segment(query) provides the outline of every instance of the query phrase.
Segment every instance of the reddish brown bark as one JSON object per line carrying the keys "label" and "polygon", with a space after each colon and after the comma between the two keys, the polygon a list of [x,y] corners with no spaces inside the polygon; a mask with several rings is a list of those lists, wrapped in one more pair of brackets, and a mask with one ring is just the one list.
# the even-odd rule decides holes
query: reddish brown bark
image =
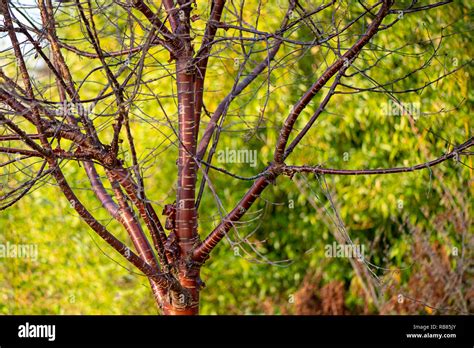
{"label": "reddish brown bark", "polygon": [[176,209],[176,235],[179,248],[180,258],[178,266],[179,280],[182,285],[191,292],[194,305],[190,308],[181,309],[177,308],[170,308],[169,311],[174,314],[198,314],[199,292],[199,269],[191,267],[189,262],[191,253],[198,242],[197,225],[197,216],[195,204],[195,197],[196,175],[197,166],[195,160],[196,148],[194,106],[194,77],[193,70],[190,70],[189,61],[187,58],[178,58],[176,65],[177,74],[178,98],[179,135],[180,133],[178,168],[178,179]]}

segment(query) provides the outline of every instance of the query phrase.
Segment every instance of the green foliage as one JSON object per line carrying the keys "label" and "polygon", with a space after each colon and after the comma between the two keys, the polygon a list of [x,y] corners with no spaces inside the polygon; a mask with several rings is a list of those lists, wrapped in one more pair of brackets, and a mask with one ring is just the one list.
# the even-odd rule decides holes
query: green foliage
{"label": "green foliage", "polygon": [[[245,239],[246,233],[255,250],[246,245],[224,242],[219,245],[202,271],[202,277],[207,286],[202,292],[201,313],[206,314],[295,313],[289,298],[297,292],[307,274],[313,272],[322,275],[322,285],[334,280],[343,281],[346,292],[345,304],[354,314],[365,306],[353,268],[347,259],[327,258],[324,253],[325,246],[334,242],[337,229],[332,220],[335,216],[321,180],[311,175],[297,175],[293,180],[283,177],[265,191],[261,199],[245,217],[239,236]],[[36,261],[18,258],[0,259],[0,314],[155,314],[156,310],[146,278],[123,268],[127,264],[80,220],[56,186],[50,180],[0,215],[0,242],[37,244],[39,256]],[[323,164],[328,167],[353,169],[409,166],[437,157],[447,150],[446,140],[455,145],[472,135],[472,115],[474,98],[471,80],[472,68],[471,64],[445,79],[414,92],[397,96],[404,102],[419,102],[423,114],[413,125],[406,116],[388,117],[380,111],[389,100],[381,93],[339,94],[334,97],[305,139],[289,158],[287,164]],[[414,238],[406,222],[422,231],[432,243],[438,241],[449,249],[462,244],[462,236],[453,218],[436,228],[437,218],[457,209],[469,215],[472,211],[472,170],[451,161],[431,170],[385,176],[325,177],[326,181],[345,226],[353,241],[366,246],[370,261],[380,267],[405,268],[400,277],[401,285],[406,284],[416,269],[412,267]],[[219,167],[250,177],[265,167],[271,160],[279,128],[292,106],[325,67],[324,60],[334,60],[317,49],[288,56],[293,48],[286,44],[273,64],[287,66],[276,71],[268,82],[265,74],[231,105],[217,150],[231,149],[257,149],[259,161],[254,169],[246,164],[216,163]],[[442,37],[443,41],[437,59],[431,62],[430,67],[388,87],[393,90],[423,87],[426,82],[470,61],[473,52],[468,49],[472,39],[469,18],[472,2],[449,5],[449,10],[435,9],[420,15],[407,15],[391,29],[381,32],[355,63],[360,70],[372,64],[387,51],[403,47],[403,55],[394,54],[383,60],[369,75],[382,85],[425,64],[416,53],[424,52],[427,60]],[[173,203],[177,152],[174,146],[161,153],[169,145],[170,129],[149,119],[151,125],[133,124],[138,152],[147,167],[145,186],[158,211],[166,204]],[[238,53],[230,51],[221,52],[219,59],[212,59],[206,82],[207,97],[206,108],[211,111],[229,91],[238,70],[232,63]],[[225,209],[230,211],[251,184],[212,170],[209,175]],[[202,238],[211,231],[219,217],[217,204],[207,187],[200,209],[200,231]],[[91,192],[78,193],[98,218],[123,240],[129,241],[123,230],[99,209],[100,205]],[[167,61],[167,55],[158,48],[151,50],[153,56],[145,59],[146,73],[152,75],[160,69],[156,61]],[[76,163],[70,162],[64,165],[69,180],[77,188],[85,178],[84,171]],[[137,115],[162,113],[152,99],[136,102],[131,112]],[[93,63],[70,53],[66,56],[76,78],[84,78],[80,65]],[[257,25],[261,30],[276,29],[278,15],[283,14],[283,8]],[[170,94],[171,78],[159,77],[154,85],[159,94]],[[300,129],[314,112],[322,93],[302,114],[296,128]],[[367,78],[359,77],[343,80],[347,85],[365,88],[374,87]],[[85,97],[96,95],[103,86],[90,82],[83,86]],[[176,126],[176,107],[171,99],[162,106]],[[311,34],[301,28],[291,35],[295,40],[309,40]],[[61,33],[66,37],[79,29],[79,23],[72,23]],[[249,1],[245,15],[250,23],[256,2]],[[90,81],[104,81],[104,73],[98,70]],[[118,42],[113,35],[105,48],[113,49]],[[255,66],[256,57],[242,69],[247,73]],[[122,158],[130,165],[128,150],[124,145]],[[100,129],[107,121],[98,117],[94,122]],[[252,49],[262,49],[261,58],[265,56],[264,44],[257,44]],[[322,13],[322,22],[330,20],[330,13]],[[462,199],[446,197],[446,189]],[[105,112],[107,107],[99,104],[95,112]],[[239,240],[233,231],[228,238],[234,242]],[[151,148],[157,148],[156,154],[146,157]],[[451,257],[451,267],[456,268],[456,258]],[[375,273],[383,278],[385,272],[379,269]],[[111,135],[103,131],[100,135],[105,139]],[[355,73],[355,68],[349,68],[347,74]],[[349,13],[347,21],[358,13]],[[340,90],[350,92],[349,87]]]}

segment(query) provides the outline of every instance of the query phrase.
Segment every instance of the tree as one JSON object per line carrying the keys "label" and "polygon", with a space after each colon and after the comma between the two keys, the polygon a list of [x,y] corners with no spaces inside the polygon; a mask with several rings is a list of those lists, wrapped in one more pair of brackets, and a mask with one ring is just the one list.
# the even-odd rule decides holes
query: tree
{"label": "tree", "polygon": [[[435,76],[429,72],[432,62],[438,59],[442,40],[431,39],[424,43],[432,49],[412,53],[425,62],[397,77],[380,82],[370,76],[385,61],[406,54],[403,47],[386,49],[374,41],[379,36],[402,27],[404,16],[415,16],[448,4],[452,1],[419,4],[415,1],[397,3],[391,0],[347,2],[329,1],[316,6],[310,2],[296,0],[251,4],[213,0],[210,5],[193,2],[164,0],[159,5],[142,0],[102,2],[38,0],[39,15],[12,2],[1,0],[2,28],[10,41],[2,64],[0,93],[2,134],[0,152],[5,156],[1,166],[24,164],[25,168],[9,175],[10,190],[2,195],[2,210],[13,205],[48,177],[52,177],[68,201],[85,223],[148,278],[156,302],[164,314],[198,314],[199,294],[203,287],[200,271],[216,245],[233,229],[266,189],[281,177],[293,178],[296,173],[311,173],[319,177],[330,175],[378,175],[404,173],[430,168],[451,159],[459,161],[474,143],[474,137],[459,143],[437,158],[409,166],[366,169],[337,169],[314,163],[307,165],[286,165],[287,159],[312,129],[335,95],[377,93],[389,98],[385,108],[387,115],[403,115],[414,125],[421,112],[416,103],[403,103],[398,96],[416,93],[466,67],[470,61]],[[271,163],[249,176],[243,176],[216,164],[216,151],[232,113],[237,114],[246,128],[255,133],[271,124],[276,138],[264,140],[274,146]],[[147,178],[150,157],[169,161],[160,148],[144,149],[139,135],[140,127],[152,127],[166,136],[169,146],[178,148],[175,197],[164,206],[165,224],[159,217],[146,184],[161,177]],[[291,59],[314,59],[315,51],[320,59],[308,72],[307,85],[283,118],[269,112],[269,97],[284,92],[285,81],[275,76],[280,70],[291,71]],[[87,202],[79,198],[78,189],[92,190],[106,212],[125,229],[133,245],[129,247],[95,217]],[[249,182],[248,190],[229,212],[218,198],[222,188],[213,185],[212,172],[228,175],[229,183],[235,180]],[[220,220],[211,231],[200,231],[198,210],[205,193],[215,200]],[[250,100],[260,99],[263,85],[263,101],[253,122],[238,112],[245,109],[244,96]],[[88,176],[88,185],[68,173],[66,166],[78,163]],[[236,73],[208,79],[208,72],[220,70],[219,60],[225,60],[224,68],[233,65]],[[224,162],[251,161],[251,153],[232,150]],[[419,86],[403,86],[404,82],[423,72],[429,79]],[[218,85],[220,78],[233,84],[228,91]],[[214,89],[226,94],[217,104],[214,99]],[[33,67],[33,61],[41,61],[40,66]]]}

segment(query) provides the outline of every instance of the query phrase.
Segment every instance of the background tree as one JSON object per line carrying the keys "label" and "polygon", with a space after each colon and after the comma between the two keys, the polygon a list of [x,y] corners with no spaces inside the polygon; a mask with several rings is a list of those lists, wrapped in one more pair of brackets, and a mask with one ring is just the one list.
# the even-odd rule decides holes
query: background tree
{"label": "background tree", "polygon": [[[200,290],[204,287],[199,274],[214,247],[229,233],[233,255],[245,253],[253,260],[279,266],[286,262],[266,259],[258,229],[246,230],[261,212],[252,208],[268,187],[287,185],[288,177],[298,183],[314,179],[300,174],[314,174],[324,196],[324,210],[333,209],[334,237],[340,243],[352,243],[326,181],[326,176],[365,176],[427,171],[434,176],[433,167],[449,160],[462,166],[473,140],[460,129],[432,122],[443,114],[456,115],[468,102],[462,90],[451,92],[458,99],[445,104],[429,89],[466,70],[471,61],[469,56],[449,57],[449,40],[463,31],[452,21],[433,35],[431,22],[424,22],[424,13],[455,5],[447,1],[432,3],[379,1],[279,2],[229,2],[216,0],[211,3],[120,1],[108,2],[77,1],[52,3],[48,0],[37,2],[38,12],[15,2],[1,1],[4,33],[8,42],[3,52],[0,90],[3,162],[5,183],[2,187],[2,209],[11,207],[46,182],[56,185],[80,218],[104,240],[148,278],[156,302],[165,314],[198,314]],[[341,167],[352,155],[343,150],[342,161],[319,138],[337,135],[350,139],[356,132],[364,132],[363,141],[350,145],[356,148],[372,142],[377,157],[389,148],[388,158],[373,166],[366,158],[361,167]],[[374,116],[400,130],[388,139],[379,139],[379,128],[369,132],[344,124],[345,116],[323,124],[320,115],[335,116],[344,102],[362,120]],[[373,257],[353,266],[366,295],[378,307],[375,287],[384,285]],[[402,163],[403,138],[414,137],[420,159],[413,163]],[[433,155],[423,142],[428,132],[449,146]],[[462,262],[455,275],[462,282],[465,267]],[[165,186],[166,198],[156,196],[156,187]],[[459,219],[464,226],[469,226],[469,216],[463,212]],[[440,126],[448,127],[449,137],[439,135]],[[237,199],[229,190],[231,181],[235,192],[242,193]],[[448,197],[464,208],[462,199]],[[460,309],[468,310],[462,295]],[[155,210],[163,206],[163,220]],[[416,18],[416,30],[408,17]],[[176,161],[177,168],[165,165]],[[243,169],[235,163],[247,162]],[[395,199],[397,208],[405,204]],[[255,152],[259,162],[251,161]],[[299,231],[290,227],[287,233]],[[401,145],[392,149],[390,143]]]}

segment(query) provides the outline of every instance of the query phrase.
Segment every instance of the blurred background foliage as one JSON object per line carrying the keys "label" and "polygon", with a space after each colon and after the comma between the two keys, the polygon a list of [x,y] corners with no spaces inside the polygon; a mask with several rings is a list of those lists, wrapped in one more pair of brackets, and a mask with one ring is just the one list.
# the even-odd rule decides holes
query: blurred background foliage
{"label": "blurred background foliage", "polygon": [[[424,314],[472,312],[474,292],[472,272],[472,169],[472,158],[461,157],[466,165],[450,160],[431,170],[385,176],[321,177],[297,175],[291,180],[284,176],[265,191],[261,199],[245,217],[237,236],[235,232],[215,250],[201,274],[207,286],[202,292],[201,314],[298,314],[403,313]],[[404,103],[419,102],[422,115],[414,120],[407,116],[388,116],[382,111],[390,99],[383,93],[337,94],[303,141],[285,163],[321,165],[329,167],[353,169],[407,166],[435,158],[472,136],[472,116],[474,97],[472,86],[472,2],[463,0],[429,11],[404,16],[394,27],[379,33],[355,63],[358,69],[364,69],[390,50],[400,49],[400,54],[388,55],[367,73],[381,85],[403,76],[424,64],[443,40],[429,66],[388,87],[389,91],[419,88],[416,92],[396,95]],[[18,259],[0,259],[0,314],[157,314],[145,277],[126,270],[124,262],[79,219],[50,179],[12,207],[0,213],[0,243],[37,244],[39,252],[38,260]],[[335,57],[326,49],[316,48],[294,51],[294,46],[284,45],[271,66],[275,69],[270,78],[265,73],[231,105],[217,150],[234,149],[256,150],[258,154],[256,169],[246,164],[216,163],[221,167],[243,176],[253,176],[271,161],[279,128],[291,107]],[[134,119],[132,125],[139,155],[146,171],[146,191],[160,213],[163,206],[174,201],[177,151],[174,136],[163,117],[164,109],[173,122],[177,123],[173,79],[162,71],[174,68],[165,53],[157,46],[145,60],[144,77],[160,97],[161,107],[157,106],[154,95],[144,88],[132,108]],[[263,42],[247,48],[256,52],[244,67],[239,59],[240,44],[216,45],[206,81],[206,109],[212,111],[229,91],[238,72],[247,73],[267,54]],[[127,234],[100,209],[100,204],[88,190],[81,190],[87,181],[80,164],[64,161],[63,166],[79,196],[99,219],[123,240],[128,240]],[[341,221],[354,243],[366,246],[366,258],[376,267],[358,266],[347,259],[325,257],[325,246],[336,241]],[[245,20],[262,30],[276,30],[287,6],[285,1],[263,1],[261,21],[255,23],[257,1],[246,1]],[[230,211],[250,184],[211,170],[209,175],[225,208]],[[120,30],[127,30],[126,18],[120,17],[112,27],[105,17],[96,18],[105,50],[116,50],[120,45]],[[207,235],[220,217],[213,195],[206,189],[199,211],[201,237]],[[59,14],[65,20],[59,30],[61,36],[83,50],[91,50],[88,44],[78,40],[80,28],[72,8],[64,8]],[[80,81],[96,62],[68,52],[66,57],[76,79]],[[99,69],[81,88],[83,98],[95,96],[102,88],[105,77]],[[341,1],[341,22],[347,23],[361,12],[361,6]],[[103,139],[109,139],[111,118],[99,117],[94,121]],[[342,80],[345,85],[366,88],[374,87],[366,78],[356,75]],[[344,37],[343,48],[347,48],[368,24],[369,20],[362,25],[354,26]],[[314,99],[297,124],[299,130],[313,113],[325,92]],[[49,77],[40,61],[31,59],[28,63],[45,85]],[[318,15],[322,32],[331,31],[331,14],[329,10]],[[302,26],[291,34],[294,39],[311,40],[313,34]],[[111,98],[95,107],[95,114],[105,114],[115,106]],[[197,11],[205,19],[210,4],[197,0]],[[433,84],[425,84],[464,64],[463,68]],[[12,175],[6,167],[1,169],[3,185]],[[123,159],[130,165],[128,149],[123,147]],[[310,9],[320,2],[303,1]],[[397,1],[394,8],[402,8],[407,1]],[[229,30],[221,35],[237,35],[237,31]],[[204,20],[194,23],[202,31]],[[131,57],[131,63],[136,63],[141,55]],[[350,87],[340,87],[341,92],[351,92]],[[347,70],[349,75],[357,71],[352,67]],[[138,26],[136,36],[144,35]]]}

